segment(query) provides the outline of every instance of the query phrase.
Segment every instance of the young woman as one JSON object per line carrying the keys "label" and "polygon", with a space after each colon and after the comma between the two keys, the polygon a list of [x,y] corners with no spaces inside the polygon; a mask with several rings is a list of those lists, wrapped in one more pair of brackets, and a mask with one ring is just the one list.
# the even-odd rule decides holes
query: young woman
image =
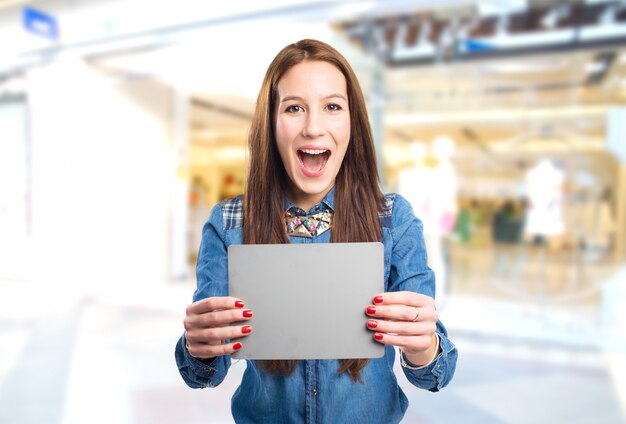
{"label": "young woman", "polygon": [[[230,365],[230,354],[242,347],[242,342],[227,342],[255,331],[250,325],[240,325],[255,313],[245,307],[245,299],[228,297],[227,249],[230,244],[362,242],[380,241],[384,244],[385,293],[372,293],[372,305],[362,305],[368,317],[362,324],[370,329],[375,340],[385,345],[385,356],[377,359],[278,361],[248,361],[241,385],[232,398],[232,413],[237,423],[349,423],[356,422],[392,423],[401,421],[409,403],[398,385],[392,368],[397,346],[404,373],[411,384],[434,392],[447,385],[454,373],[457,353],[438,317],[434,302],[434,275],[428,267],[420,222],[402,196],[380,192],[373,142],[364,101],[356,76],[344,57],[329,45],[315,40],[303,40],[282,49],[270,65],[261,88],[249,136],[250,164],[245,195],[226,200],[214,207],[204,228],[197,266],[197,289],[184,321],[185,333],[176,345],[176,360],[183,379],[192,388],[215,387],[224,379]],[[306,217],[315,219],[317,226],[302,224]]]}

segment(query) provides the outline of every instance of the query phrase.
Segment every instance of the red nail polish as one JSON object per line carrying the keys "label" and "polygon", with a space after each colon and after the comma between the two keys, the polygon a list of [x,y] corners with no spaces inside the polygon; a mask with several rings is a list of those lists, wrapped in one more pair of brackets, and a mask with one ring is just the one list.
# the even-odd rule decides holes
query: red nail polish
{"label": "red nail polish", "polygon": [[368,306],[366,310],[368,314],[376,314],[376,308],[373,306]]}
{"label": "red nail polish", "polygon": [[252,327],[250,326],[243,326],[241,330],[242,332],[242,333],[246,334],[251,333],[252,329]]}
{"label": "red nail polish", "polygon": [[238,300],[238,301],[235,302],[235,307],[240,308],[244,307],[244,303],[243,302]]}
{"label": "red nail polish", "polygon": [[379,304],[383,303],[383,297],[381,296],[377,296],[373,298],[374,302],[374,303]]}
{"label": "red nail polish", "polygon": [[243,311],[243,316],[247,318],[252,317],[253,315],[253,314],[251,310],[247,310]]}
{"label": "red nail polish", "polygon": [[374,336],[375,339],[380,341],[381,340],[383,339],[383,335],[380,333],[375,333]]}
{"label": "red nail polish", "polygon": [[367,323],[367,326],[370,328],[376,328],[378,325],[377,321],[371,320],[370,319]]}
{"label": "red nail polish", "polygon": [[242,344],[238,342],[234,344],[233,347],[236,350],[238,350],[242,348]]}

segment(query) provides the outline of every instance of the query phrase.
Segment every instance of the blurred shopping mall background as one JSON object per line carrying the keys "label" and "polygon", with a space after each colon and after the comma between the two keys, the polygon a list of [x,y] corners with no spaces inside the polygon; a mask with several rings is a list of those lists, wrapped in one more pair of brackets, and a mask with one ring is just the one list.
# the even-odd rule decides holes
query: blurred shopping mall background
{"label": "blurred shopping mall background", "polygon": [[353,64],[367,99],[384,189],[406,195],[423,221],[431,265],[437,271],[439,311],[460,351],[457,377],[439,394],[421,393],[399,378],[411,402],[406,423],[626,423],[626,2],[601,0],[381,1],[227,1],[0,0],[0,423],[229,423],[229,400],[245,365],[237,363],[220,390],[189,390],[178,376],[172,353],[195,285],[194,266],[201,228],[213,204],[244,189],[247,132],[264,70],[281,47],[302,38],[317,38],[335,45]]}

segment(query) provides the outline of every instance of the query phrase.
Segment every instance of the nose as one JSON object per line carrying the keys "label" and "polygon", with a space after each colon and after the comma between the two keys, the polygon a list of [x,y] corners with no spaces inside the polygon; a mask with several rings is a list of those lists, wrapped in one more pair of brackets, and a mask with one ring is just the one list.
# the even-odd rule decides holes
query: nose
{"label": "nose", "polygon": [[306,117],[306,121],[302,131],[302,136],[312,138],[320,136],[324,134],[324,125],[323,118],[319,112],[314,111],[307,113]]}

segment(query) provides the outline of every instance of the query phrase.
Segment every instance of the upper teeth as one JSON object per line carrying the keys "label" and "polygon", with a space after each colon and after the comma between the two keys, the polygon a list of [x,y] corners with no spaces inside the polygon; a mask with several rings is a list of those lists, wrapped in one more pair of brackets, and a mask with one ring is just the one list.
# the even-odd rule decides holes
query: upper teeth
{"label": "upper teeth", "polygon": [[314,155],[316,155],[324,153],[326,150],[308,149],[301,149],[301,151],[307,154]]}

